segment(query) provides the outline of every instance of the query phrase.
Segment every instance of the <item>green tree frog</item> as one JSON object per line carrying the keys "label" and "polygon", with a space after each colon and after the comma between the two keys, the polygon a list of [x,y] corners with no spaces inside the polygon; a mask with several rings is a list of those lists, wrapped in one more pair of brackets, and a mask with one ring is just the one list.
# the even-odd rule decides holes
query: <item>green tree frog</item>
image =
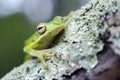
{"label": "green tree frog", "polygon": [[64,28],[63,25],[63,21],[62,17],[58,16],[56,16],[53,20],[47,23],[41,23],[37,26],[37,30],[29,39],[25,41],[25,45],[24,49],[23,49],[26,54],[27,52],[30,56],[34,57],[38,57],[45,68],[48,69],[48,67],[45,61],[44,57],[50,56],[54,56],[55,54],[51,49],[47,49],[51,43],[54,39],[56,35],[60,33]]}

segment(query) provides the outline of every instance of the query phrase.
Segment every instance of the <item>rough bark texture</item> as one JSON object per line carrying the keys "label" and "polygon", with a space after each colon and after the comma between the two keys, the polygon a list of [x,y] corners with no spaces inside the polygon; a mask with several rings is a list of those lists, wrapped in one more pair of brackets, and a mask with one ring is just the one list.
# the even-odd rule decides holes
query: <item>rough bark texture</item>
{"label": "rough bark texture", "polygon": [[15,68],[10,72],[5,75],[1,80],[120,80],[120,29],[120,1],[118,0],[92,0],[92,1],[83,7],[79,10],[75,11],[68,19],[65,23],[65,29],[61,34],[57,41],[53,44],[51,48],[53,50],[57,50],[54,52],[58,53],[52,58],[47,58],[46,62],[49,66],[49,70],[45,70],[41,64],[38,59],[27,61],[20,66],[16,68]]}

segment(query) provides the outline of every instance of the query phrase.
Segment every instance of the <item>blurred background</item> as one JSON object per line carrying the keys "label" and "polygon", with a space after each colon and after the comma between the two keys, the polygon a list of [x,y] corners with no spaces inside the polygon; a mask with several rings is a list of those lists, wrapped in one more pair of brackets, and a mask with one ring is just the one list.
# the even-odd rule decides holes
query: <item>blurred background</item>
{"label": "blurred background", "polygon": [[2,77],[8,72],[13,69],[13,68],[18,66],[24,62],[24,54],[23,49],[24,41],[34,33],[36,29],[36,27],[39,22],[46,22],[50,21],[53,17],[57,15],[62,16],[63,16],[67,15],[70,11],[74,11],[80,8],[81,6],[86,4],[90,0],[0,0],[0,64],[0,78]]}

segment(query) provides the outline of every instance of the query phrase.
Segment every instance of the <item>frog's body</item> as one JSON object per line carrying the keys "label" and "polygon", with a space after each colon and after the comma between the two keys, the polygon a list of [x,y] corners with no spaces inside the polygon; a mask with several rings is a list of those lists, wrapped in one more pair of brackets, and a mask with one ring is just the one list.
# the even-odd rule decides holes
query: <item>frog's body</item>
{"label": "frog's body", "polygon": [[45,23],[40,23],[37,28],[39,30],[33,34],[28,40],[27,39],[25,43],[24,52],[25,52],[32,56],[37,57],[39,58],[42,63],[45,67],[46,68],[48,68],[47,64],[45,63],[44,56],[53,56],[55,54],[51,49],[47,49],[52,41],[53,41],[56,35],[60,33],[63,29],[63,19],[62,21],[61,17],[58,16],[54,18],[51,22]]}

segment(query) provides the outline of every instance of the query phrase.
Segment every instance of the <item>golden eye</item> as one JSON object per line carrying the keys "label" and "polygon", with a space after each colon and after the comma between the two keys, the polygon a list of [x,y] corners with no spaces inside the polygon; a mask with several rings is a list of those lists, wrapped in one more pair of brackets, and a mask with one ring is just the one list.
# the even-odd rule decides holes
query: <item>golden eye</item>
{"label": "golden eye", "polygon": [[40,25],[37,27],[38,33],[43,34],[46,30],[46,26],[44,25]]}

